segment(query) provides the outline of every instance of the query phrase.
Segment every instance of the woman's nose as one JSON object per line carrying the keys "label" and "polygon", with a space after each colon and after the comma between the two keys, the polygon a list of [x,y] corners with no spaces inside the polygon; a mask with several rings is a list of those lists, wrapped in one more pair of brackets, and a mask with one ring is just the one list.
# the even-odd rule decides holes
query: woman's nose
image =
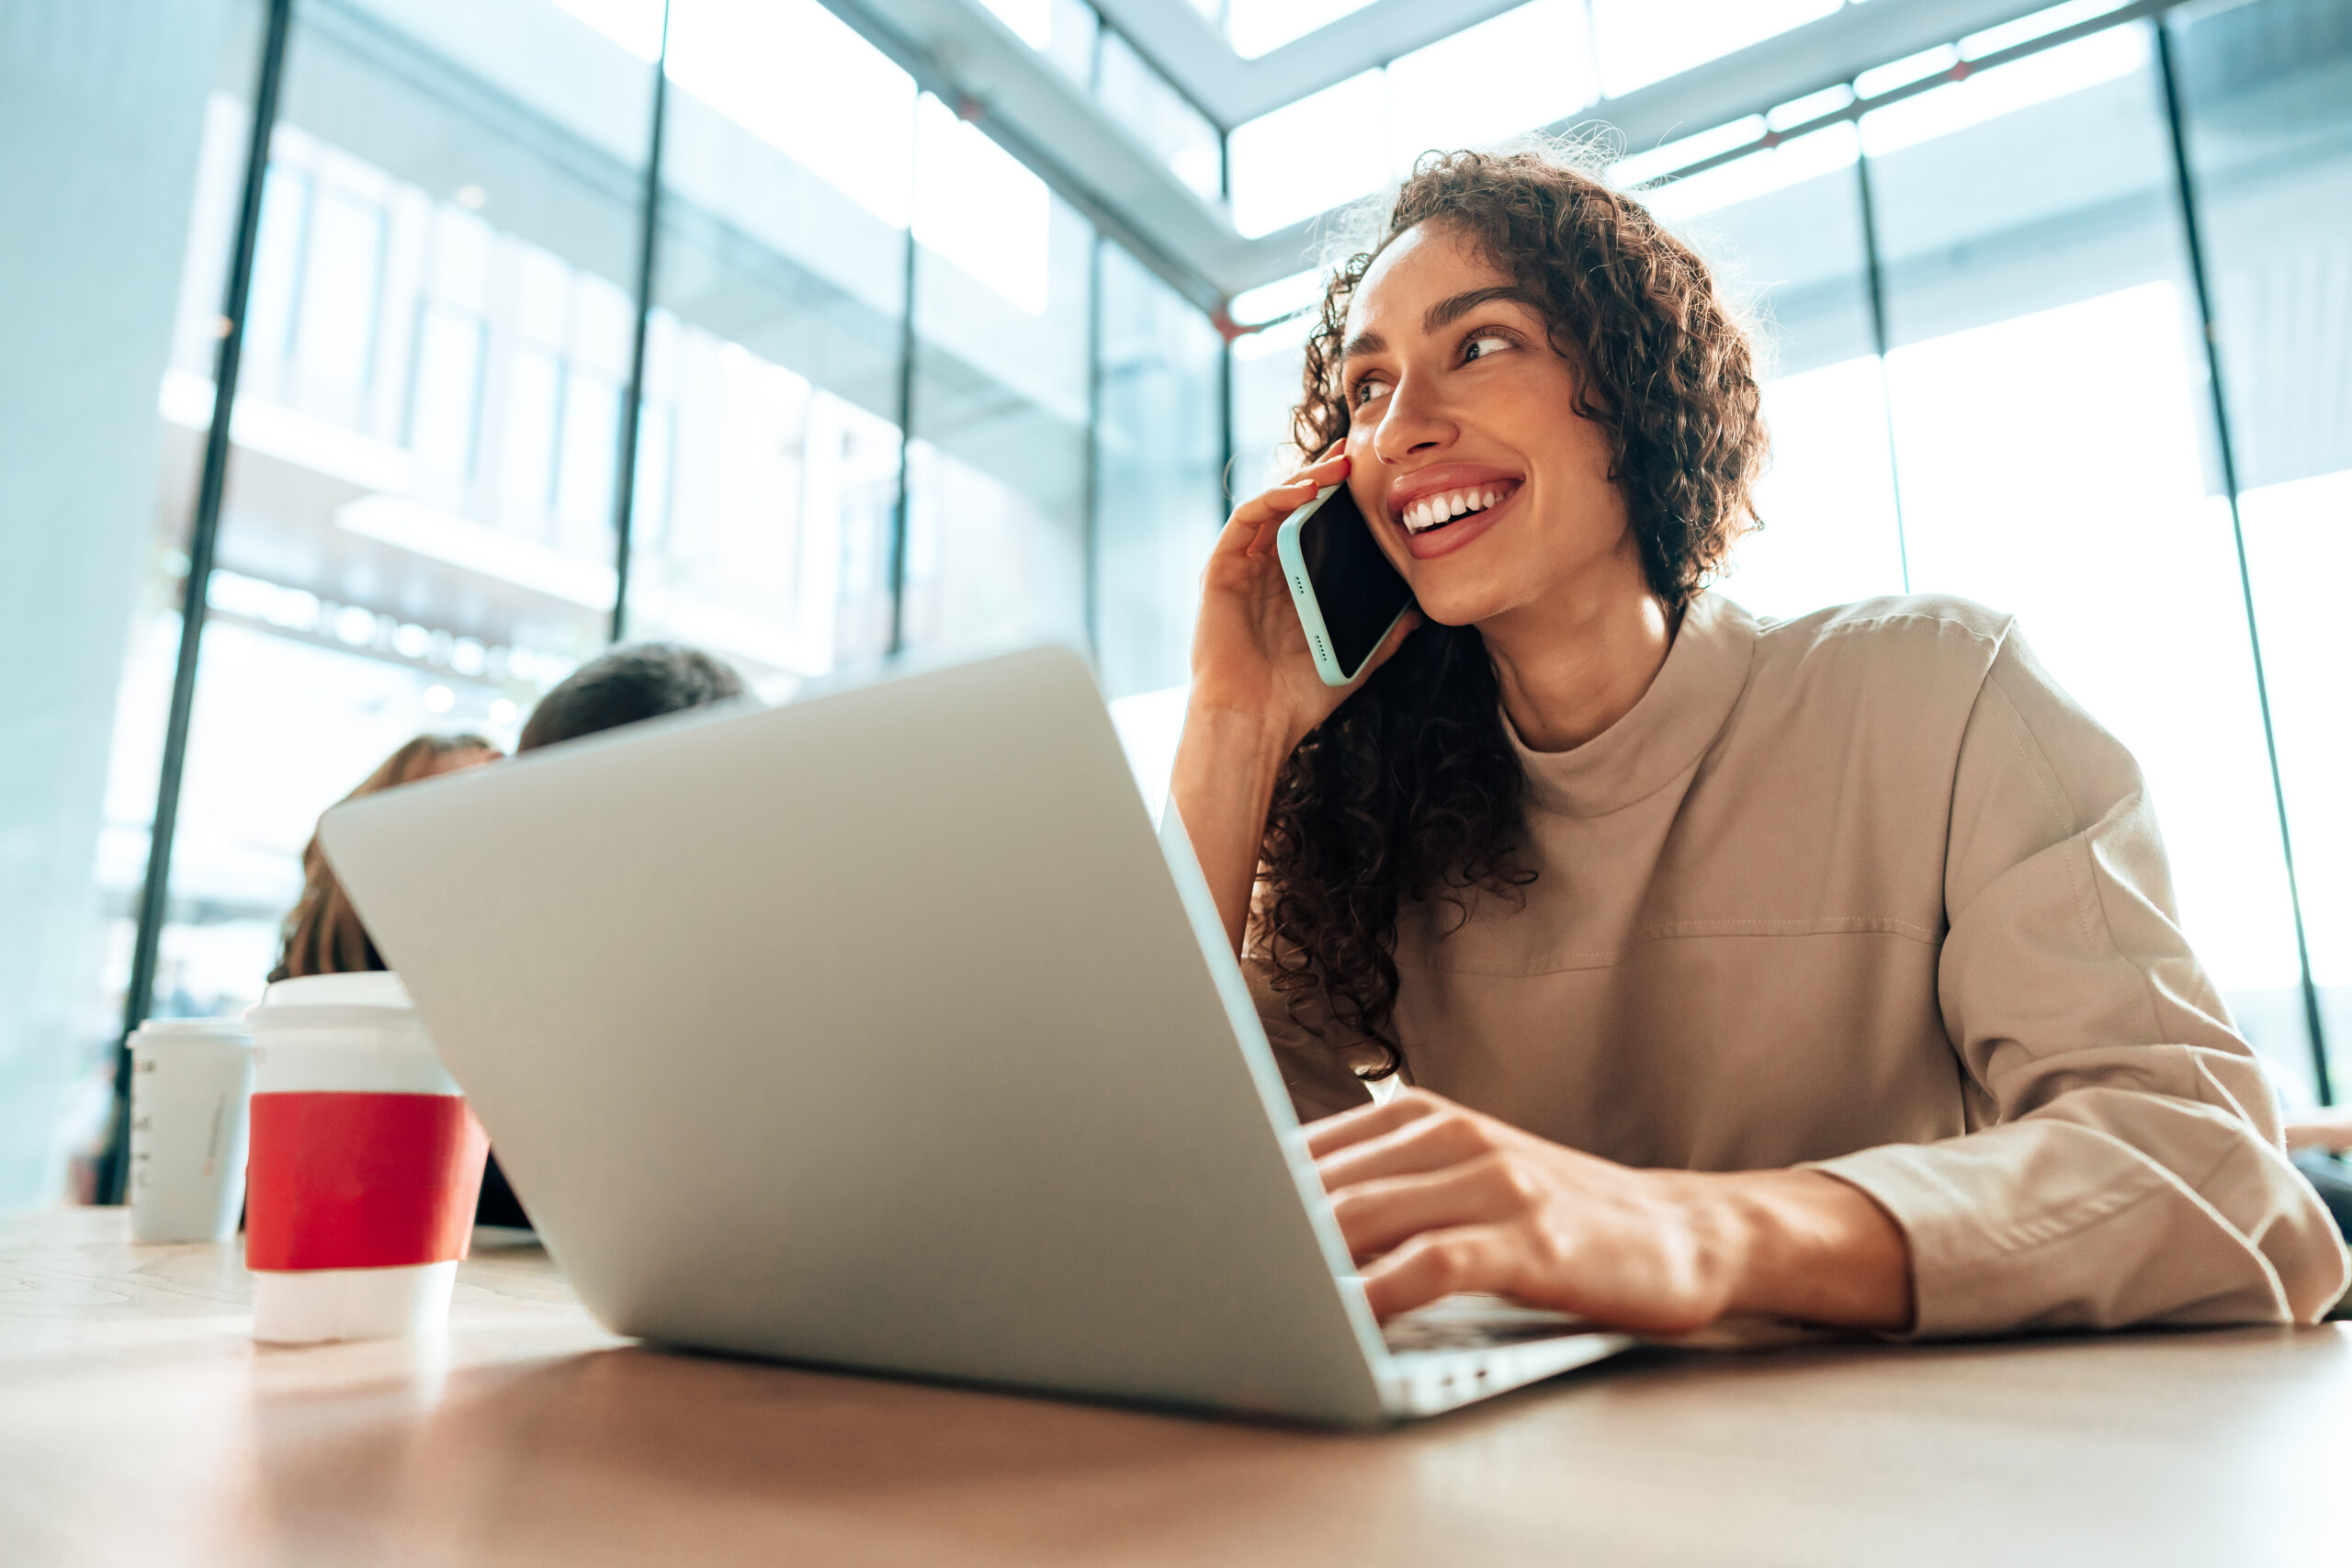
{"label": "woman's nose", "polygon": [[1408,377],[1392,391],[1374,434],[1374,452],[1378,460],[1393,465],[1443,446],[1455,437],[1455,428],[1423,389],[1426,383],[1420,378]]}

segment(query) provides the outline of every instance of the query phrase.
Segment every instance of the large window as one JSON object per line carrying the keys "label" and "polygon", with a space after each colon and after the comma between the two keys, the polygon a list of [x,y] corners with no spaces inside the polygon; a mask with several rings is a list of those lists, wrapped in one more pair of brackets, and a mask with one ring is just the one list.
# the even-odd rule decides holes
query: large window
{"label": "large window", "polygon": [[902,626],[906,646],[932,650],[969,649],[1006,640],[1085,642],[1091,230],[1030,171],[928,95],[918,104],[914,226],[916,353],[911,400]]}
{"label": "large window", "polygon": [[[178,768],[176,836],[147,1011],[233,1013],[259,995],[317,816],[413,735],[477,733],[508,746],[535,700],[615,635],[686,640],[730,659],[772,699],[812,674],[1025,640],[1088,647],[1099,604],[1119,606],[1118,686],[1181,679],[1168,651],[1218,510],[1219,345],[1204,316],[1137,266],[978,128],[959,119],[815,0],[475,0],[468,6],[297,0],[262,183],[225,479],[185,751],[165,751],[195,486],[212,418],[228,259],[238,232],[263,7],[229,6],[227,25],[141,35],[179,75],[135,135],[97,124],[126,100],[93,99],[84,183],[124,193],[115,229],[35,265],[106,294],[53,318],[124,323],[113,453],[161,439],[157,471],[122,470],[103,561],[97,523],[43,533],[88,550],[93,592],[57,615],[130,650],[83,660],[104,682],[59,709],[89,716],[79,742],[51,747],[51,814],[14,782],[0,801],[59,848],[47,890],[5,913],[55,940],[17,945],[48,989],[6,1002],[3,1203],[40,1198],[107,1128],[159,773]],[[1080,80],[1110,79],[1130,127],[1208,198],[1222,188],[1218,135],[1075,0],[1007,7],[1010,22]],[[1096,476],[1114,464],[1139,493],[1122,519],[1114,579],[1095,560]],[[46,102],[46,58],[0,61],[14,103]],[[658,193],[648,202],[657,101],[664,104]],[[121,147],[159,151],[131,179]],[[1106,320],[1094,299],[1100,268],[1114,278]],[[659,215],[645,299],[647,211]],[[1098,402],[1124,423],[1098,442]],[[141,288],[153,320],[134,343]]]}
{"label": "large window", "polygon": [[1119,35],[1105,28],[1101,35],[1095,95],[1106,112],[1160,157],[1174,175],[1205,200],[1221,204],[1224,196],[1223,140],[1215,125]]}
{"label": "large window", "polygon": [[1723,587],[1730,596],[1760,614],[1786,616],[1828,604],[1905,591],[1905,581],[1880,360],[1877,356],[1855,130],[1838,124],[1662,188],[1651,204],[1712,259],[1731,295],[1748,311],[1765,372],[1765,402],[1776,454],[1758,500],[1764,526],[1740,543]]}
{"label": "large window", "polygon": [[[906,233],[913,174],[914,85],[815,0],[750,8],[707,0],[673,0],[662,230],[640,425],[628,631],[708,646],[778,694],[796,679],[879,658],[891,639],[891,550],[900,469],[899,396]],[[863,158],[843,156],[844,142],[863,143]]]}
{"label": "large window", "polygon": [[[2178,12],[2172,35],[2214,305],[2241,504],[2312,966],[2335,1053],[2335,1091],[2342,1100],[2352,1068],[2344,1045],[2352,1039],[2352,820],[2342,808],[2343,781],[2352,770],[2352,663],[2339,618],[2315,601],[2309,586],[2352,536],[2352,11],[2324,0],[2257,0],[2257,4]],[[2289,998],[2273,986],[2267,1006],[2291,1015]]]}
{"label": "large window", "polygon": [[2186,931],[2248,1032],[2292,1083],[2309,1073],[2297,1005],[2299,971],[2227,503],[2214,463],[2196,307],[2149,28],[2128,24],[1970,77],[1862,118],[1860,132],[1875,192],[1892,344],[1886,363],[1912,588],[1961,593],[2018,614],[2025,635],[2056,678],[2140,758],[2163,826]]}
{"label": "large window", "polygon": [[[319,813],[420,732],[478,733],[507,745],[526,705],[605,640],[614,603],[613,519],[621,400],[629,375],[635,213],[651,100],[649,66],[546,0],[488,0],[464,16],[354,0],[298,5],[266,179],[232,438],[152,1005],[160,1013],[230,1013],[256,999],[301,880],[300,852]],[[219,311],[217,291],[191,289],[163,392],[167,470],[191,493],[214,399],[206,325]],[[120,749],[103,875],[127,908],[146,871],[142,801],[152,803],[154,756],[146,745]],[[142,737],[160,731],[156,680],[178,645],[176,615],[161,607],[130,669],[121,712]],[[249,129],[237,104],[215,97],[198,154],[207,179],[236,188]],[[104,987],[117,997],[128,977],[128,929],[119,927]],[[484,9],[528,50],[482,51]]]}
{"label": "large window", "polygon": [[1096,429],[1094,613],[1099,664],[1105,693],[1114,698],[1185,684],[1201,570],[1224,519],[1220,477],[1224,435],[1220,415],[1221,341],[1204,319],[1122,251],[1105,244],[1100,254],[1099,412]]}

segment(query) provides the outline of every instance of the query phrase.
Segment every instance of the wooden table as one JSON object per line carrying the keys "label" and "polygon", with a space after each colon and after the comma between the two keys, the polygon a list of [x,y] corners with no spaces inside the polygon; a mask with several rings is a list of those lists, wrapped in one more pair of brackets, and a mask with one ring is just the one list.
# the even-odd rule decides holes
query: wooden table
{"label": "wooden table", "polygon": [[1848,1344],[1735,1356],[1652,1350],[1388,1435],[1346,1435],[1193,1418],[662,1353],[600,1331],[537,1247],[481,1245],[461,1272],[449,1332],[426,1341],[266,1349],[251,1343],[248,1286],[235,1247],[133,1247],[122,1212],[84,1209],[0,1222],[0,1563],[23,1564],[881,1563],[1320,1565],[1449,1564],[2292,1564],[2352,1562],[2352,1325],[1918,1348]]}

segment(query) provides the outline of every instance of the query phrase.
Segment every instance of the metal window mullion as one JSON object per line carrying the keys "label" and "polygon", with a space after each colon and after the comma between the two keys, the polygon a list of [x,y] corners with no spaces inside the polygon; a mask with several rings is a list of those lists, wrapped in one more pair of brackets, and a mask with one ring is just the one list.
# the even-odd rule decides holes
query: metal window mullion
{"label": "metal window mullion", "polygon": [[1873,344],[1879,375],[1900,581],[1904,594],[1912,591],[1891,380],[1887,368],[1891,342],[1884,276],[1869,156],[1861,146],[1858,126],[1855,159],[1867,293],[1871,314]]}
{"label": "metal window mullion", "polygon": [[[1218,393],[1220,411],[1220,493],[1224,513],[1229,517],[1235,504],[1235,460],[1237,450],[1234,413],[1233,336],[1229,299],[1213,319],[1220,339]],[[1232,175],[1229,130],[1219,132],[1220,172],[1220,192],[1230,216]]]}
{"label": "metal window mullion", "polygon": [[1099,604],[1102,567],[1101,528],[1102,510],[1100,494],[1102,468],[1101,455],[1103,374],[1104,312],[1102,303],[1102,247],[1109,243],[1097,231],[1089,249],[1087,435],[1085,446],[1082,568],[1083,579],[1083,626],[1089,651],[1101,674],[1102,652]]}
{"label": "metal window mullion", "polygon": [[669,1],[664,0],[660,47],[655,60],[652,106],[641,209],[634,326],[629,377],[625,396],[616,460],[616,495],[615,504],[616,584],[610,632],[613,643],[625,637],[633,543],[635,474],[638,461],[650,312],[652,309],[666,119],[666,62],[671,15]]}
{"label": "metal window mullion", "polygon": [[130,1036],[148,1017],[167,906],[170,874],[211,570],[215,558],[263,196],[290,28],[292,0],[270,0],[256,81],[251,132],[222,316],[225,327],[215,360],[214,398],[190,532],[182,602],[182,623],[130,976],[125,994],[123,1029],[116,1052],[112,1133],[97,1170],[96,1197],[102,1204],[121,1202],[128,1173]]}
{"label": "metal window mullion", "polygon": [[2154,33],[2158,71],[2188,268],[2199,313],[2218,459],[2227,501],[2256,689],[2289,895],[2316,1097],[2323,1107],[2335,1103],[2323,1010],[2312,964],[2255,598],[2240,502],[2240,485],[2222,365],[2217,314],[2207,267],[2194,179],[2186,141],[2185,118],[2170,28],[2163,17],[2148,22]]}
{"label": "metal window mullion", "polygon": [[[1088,261],[1087,389],[1082,553],[1082,621],[1087,645],[1100,678],[1102,670],[1099,600],[1101,586],[1101,481],[1103,467],[1101,458],[1104,325],[1102,299],[1104,236],[1099,227],[1089,224],[1092,234]],[[1108,22],[1098,19],[1089,53],[1089,96],[1099,103]]]}
{"label": "metal window mullion", "polygon": [[[889,603],[888,654],[894,657],[904,651],[906,639],[905,599],[910,514],[910,469],[916,378],[917,343],[915,300],[918,274],[918,243],[915,236],[913,206],[919,197],[920,177],[910,164],[910,197],[902,262],[902,293],[897,411],[901,441],[888,559]],[[913,141],[915,160],[921,160],[920,93],[915,99],[916,133]]]}

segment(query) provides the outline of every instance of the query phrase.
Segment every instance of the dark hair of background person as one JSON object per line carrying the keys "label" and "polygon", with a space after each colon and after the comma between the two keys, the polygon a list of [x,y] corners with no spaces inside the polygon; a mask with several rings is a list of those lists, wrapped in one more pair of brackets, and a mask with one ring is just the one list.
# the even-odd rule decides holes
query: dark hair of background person
{"label": "dark hair of background person", "polygon": [[525,725],[517,745],[517,753],[710,703],[740,697],[747,689],[739,673],[725,662],[697,649],[673,643],[650,642],[616,649],[582,665],[542,698]]}
{"label": "dark hair of background person", "polygon": [[[303,850],[304,888],[284,925],[280,960],[267,976],[269,982],[318,975],[380,970],[385,967],[327,861],[315,832]],[[446,736],[420,735],[397,749],[344,799],[354,799],[451,771],[460,758],[476,752],[483,761],[503,755],[491,740],[473,733]]]}
{"label": "dark hair of background person", "polygon": [[[1302,453],[1319,454],[1346,437],[1351,418],[1339,378],[1348,308],[1369,266],[1401,233],[1428,222],[1464,239],[1535,297],[1557,350],[1580,372],[1576,412],[1603,427],[1652,590],[1679,616],[1756,518],[1753,494],[1770,450],[1751,344],[1698,255],[1662,229],[1638,199],[1551,155],[1529,152],[1430,154],[1400,189],[1376,246],[1350,259],[1332,277],[1306,346],[1303,397],[1294,412],[1294,438]],[[1497,671],[1476,627],[1427,624],[1300,745],[1279,773],[1261,850],[1264,880],[1253,933],[1295,1019],[1322,1033],[1306,1002],[1320,996],[1331,1025],[1380,1052],[1368,1062],[1340,1040],[1360,1077],[1386,1077],[1402,1064],[1395,1026],[1396,919],[1403,901],[1446,897],[1464,919],[1477,891],[1512,899],[1534,876],[1514,858],[1522,830],[1523,773],[1506,731]]]}

